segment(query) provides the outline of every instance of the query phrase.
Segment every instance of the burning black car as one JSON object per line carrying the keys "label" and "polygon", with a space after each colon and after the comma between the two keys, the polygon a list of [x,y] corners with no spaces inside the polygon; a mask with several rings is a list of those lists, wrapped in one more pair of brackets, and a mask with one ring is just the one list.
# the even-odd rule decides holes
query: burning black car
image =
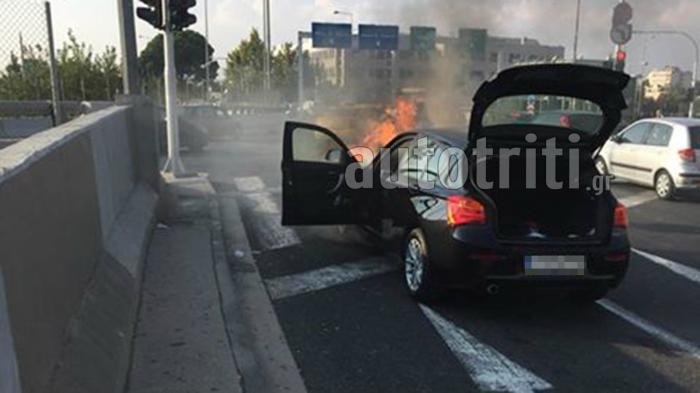
{"label": "burning black car", "polygon": [[[482,288],[492,293],[504,286],[521,285],[564,289],[580,300],[597,300],[621,282],[627,270],[630,248],[627,233],[627,213],[605,185],[607,179],[595,169],[594,157],[620,120],[621,112],[626,106],[622,92],[629,79],[625,74],[594,67],[561,64],[518,67],[501,72],[495,79],[484,83],[475,95],[469,130],[428,130],[400,134],[363,168],[370,150],[348,149],[333,132],[314,125],[290,122],[285,125],[283,159],[283,225],[359,224],[381,235],[400,233],[406,284],[411,295],[421,301],[436,298],[445,288]],[[562,124],[537,119],[549,119],[548,112],[560,117],[562,113],[587,113],[587,121]],[[526,123],[512,116],[526,109],[534,114]]]}

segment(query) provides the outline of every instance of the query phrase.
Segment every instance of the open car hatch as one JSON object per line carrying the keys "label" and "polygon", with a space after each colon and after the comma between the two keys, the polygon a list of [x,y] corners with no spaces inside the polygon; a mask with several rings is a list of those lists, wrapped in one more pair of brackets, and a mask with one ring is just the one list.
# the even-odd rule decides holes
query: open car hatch
{"label": "open car hatch", "polygon": [[629,76],[623,73],[597,67],[569,64],[547,64],[516,67],[508,69],[498,74],[496,78],[482,84],[474,96],[469,131],[470,147],[480,138],[508,139],[523,140],[526,134],[532,132],[546,136],[567,136],[571,133],[562,133],[563,128],[579,134],[582,142],[594,149],[603,145],[620,121],[621,111],[627,108],[623,92],[629,81]]}

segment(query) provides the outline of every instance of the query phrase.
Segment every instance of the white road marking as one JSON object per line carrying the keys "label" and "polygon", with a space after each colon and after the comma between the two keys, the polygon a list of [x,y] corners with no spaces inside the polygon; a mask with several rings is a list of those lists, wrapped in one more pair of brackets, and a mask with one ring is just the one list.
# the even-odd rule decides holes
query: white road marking
{"label": "white road marking", "polygon": [[662,328],[654,325],[648,321],[627,310],[606,298],[597,302],[602,307],[658,339],[679,351],[683,352],[696,359],[700,359],[700,348],[686,340],[676,336]]}
{"label": "white road marking", "polygon": [[469,333],[447,320],[425,305],[420,305],[421,310],[435,328],[450,349],[470,375],[472,379],[482,391],[497,392],[530,393],[540,390],[552,389],[552,384],[512,361],[492,347],[479,341]]}
{"label": "white road marking", "polygon": [[251,223],[254,232],[264,250],[275,250],[293,246],[302,243],[296,232],[293,228],[283,227],[281,224],[281,211],[273,196],[272,192],[266,188],[265,184],[260,177],[254,177],[248,177],[236,178],[233,180],[239,192],[246,198],[254,203],[255,220]]}
{"label": "white road marking", "polygon": [[255,176],[253,177],[242,177],[233,179],[235,185],[240,192],[245,192],[247,193],[252,192],[256,192],[261,191],[265,189],[265,185],[260,177]]}
{"label": "white road marking", "polygon": [[632,208],[649,202],[657,199],[655,192],[651,191],[644,191],[633,195],[619,199],[619,202],[628,208]]}
{"label": "white road marking", "polygon": [[353,282],[378,275],[397,270],[398,266],[385,258],[378,257],[368,258],[369,259],[344,264],[331,266],[303,273],[266,280],[266,284],[271,298],[277,300],[325,289],[336,286]]}
{"label": "white road marking", "polygon": [[679,263],[636,249],[633,249],[633,252],[653,262],[670,270],[675,273],[680,275],[696,283],[700,284],[700,270],[695,269]]}
{"label": "white road marking", "polygon": [[248,194],[245,195],[256,203],[256,207],[254,209],[256,212],[270,214],[281,214],[280,210],[271,193],[267,192],[258,192],[254,193]]}

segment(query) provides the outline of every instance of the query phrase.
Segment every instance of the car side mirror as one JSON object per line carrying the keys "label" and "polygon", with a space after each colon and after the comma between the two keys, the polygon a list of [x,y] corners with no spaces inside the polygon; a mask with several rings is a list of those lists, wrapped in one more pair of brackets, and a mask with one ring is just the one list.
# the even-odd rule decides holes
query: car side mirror
{"label": "car side mirror", "polygon": [[343,152],[341,149],[331,149],[326,153],[324,157],[325,161],[332,163],[341,163],[341,160]]}
{"label": "car side mirror", "polygon": [[617,143],[615,144],[620,144],[622,141],[622,137],[621,139],[620,135],[615,135],[610,138],[612,142]]}

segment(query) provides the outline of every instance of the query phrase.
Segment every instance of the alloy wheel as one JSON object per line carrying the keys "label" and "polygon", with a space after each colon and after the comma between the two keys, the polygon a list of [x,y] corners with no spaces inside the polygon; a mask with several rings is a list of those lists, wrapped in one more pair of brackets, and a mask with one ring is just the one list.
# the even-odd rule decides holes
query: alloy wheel
{"label": "alloy wheel", "polygon": [[411,238],[408,243],[407,246],[404,259],[405,265],[405,276],[408,287],[413,292],[417,292],[420,288],[423,280],[424,268],[424,256],[422,244],[417,238]]}
{"label": "alloy wheel", "polygon": [[658,196],[664,199],[669,197],[671,193],[672,185],[671,179],[668,174],[663,173],[658,176],[655,187],[657,192]]}

